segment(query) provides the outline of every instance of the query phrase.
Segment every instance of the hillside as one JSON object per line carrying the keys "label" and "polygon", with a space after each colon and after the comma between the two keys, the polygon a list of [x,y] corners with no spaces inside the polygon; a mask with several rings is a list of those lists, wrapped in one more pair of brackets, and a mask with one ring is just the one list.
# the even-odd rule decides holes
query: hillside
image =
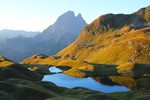
{"label": "hillside", "polygon": [[48,56],[41,54],[38,54],[34,55],[28,58],[28,61],[31,61],[29,62],[24,61],[20,63],[22,64],[33,64],[37,63],[37,62],[42,60],[43,59],[47,58]]}
{"label": "hillside", "polygon": [[150,61],[149,56],[150,56],[149,52],[150,46],[150,30],[149,26],[150,18],[145,18],[146,15],[150,13],[150,10],[145,10],[150,8],[150,7],[148,7],[143,11],[144,15],[138,15],[144,8],[135,13],[129,15],[117,14],[119,15],[110,14],[104,15],[100,17],[90,24],[86,26],[82,32],[81,33],[79,37],[76,41],[66,48],[58,53],[57,55],[61,55],[63,57],[67,55],[74,55],[75,58],[85,60],[89,62],[98,63],[111,63],[118,64],[126,62],[131,59],[135,60],[135,62],[140,62],[147,63]]}
{"label": "hillside", "polygon": [[[82,69],[93,70],[92,65],[88,63],[101,64],[113,64],[120,65],[117,67],[119,72],[129,71],[130,72],[134,66],[135,63],[150,63],[150,6],[143,8],[134,13],[126,15],[124,14],[109,14],[103,15],[98,18],[90,24],[86,26],[80,34],[80,36],[70,45],[55,55],[45,59],[38,62],[36,63],[41,64],[48,64],[60,66],[60,65],[65,66],[70,66],[74,68],[69,71],[66,72],[70,74],[73,75],[75,74],[71,74],[78,71],[78,69]],[[28,62],[29,58],[24,61]]]}
{"label": "hillside", "polygon": [[0,56],[0,67],[5,67],[13,64],[15,63],[10,60],[2,56]]}

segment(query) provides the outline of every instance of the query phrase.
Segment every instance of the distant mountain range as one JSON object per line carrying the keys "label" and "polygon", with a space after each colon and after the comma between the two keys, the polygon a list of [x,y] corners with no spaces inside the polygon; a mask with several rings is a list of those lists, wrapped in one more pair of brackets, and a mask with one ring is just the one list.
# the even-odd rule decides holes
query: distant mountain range
{"label": "distant mountain range", "polygon": [[[16,36],[11,36],[11,38],[5,35],[5,37],[10,38],[5,41],[6,42],[1,42],[0,45],[0,55],[4,56],[11,59],[12,60],[17,62],[21,61],[26,58],[34,54],[39,54],[52,55],[56,53],[67,46],[71,43],[76,39],[83,28],[86,24],[85,20],[82,18],[81,14],[78,14],[76,17],[74,13],[75,12],[69,11],[60,16],[54,24],[49,26],[49,27],[42,32],[38,34],[36,33],[37,32],[33,33],[38,35],[33,36],[33,34],[29,36],[23,31],[7,31],[5,29],[3,33],[8,34],[16,34],[16,35]],[[18,37],[17,34],[19,34]],[[0,35],[1,37],[1,32]]]}
{"label": "distant mountain range", "polygon": [[13,30],[3,29],[5,30],[0,30],[0,41],[5,41],[5,40],[14,38],[19,36],[28,37],[33,37],[40,33],[41,32],[30,32],[22,30]]}

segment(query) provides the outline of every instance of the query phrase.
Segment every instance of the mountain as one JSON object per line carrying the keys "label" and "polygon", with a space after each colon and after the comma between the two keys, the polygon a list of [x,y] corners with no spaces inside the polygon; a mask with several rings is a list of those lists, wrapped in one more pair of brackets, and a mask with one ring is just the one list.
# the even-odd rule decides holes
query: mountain
{"label": "mountain", "polygon": [[0,30],[0,42],[5,41],[7,39],[9,39],[14,38],[20,36],[29,37],[33,37],[39,33],[40,32],[31,32],[20,30],[13,30],[3,29],[5,30]]}
{"label": "mountain", "polygon": [[35,35],[34,41],[37,41],[31,46],[36,46],[36,48],[33,53],[35,54],[35,52],[47,55],[51,55],[56,53],[64,48],[74,41],[78,36],[81,31],[86,24],[86,23],[82,17],[81,14],[80,14],[76,16],[75,17],[74,12],[70,11],[67,12],[60,16],[54,24],[50,26],[46,29],[40,34],[36,36]]}
{"label": "mountain", "polygon": [[149,36],[150,32],[150,5],[149,7],[140,9],[140,10],[132,14],[127,15],[121,14],[116,14],[118,15],[113,14],[109,14],[101,16],[93,22],[85,27],[76,41],[66,48],[58,53],[57,55],[61,55],[63,57],[67,55],[74,55],[75,59],[79,59],[94,63],[104,63],[119,64],[127,62],[131,60],[135,61],[136,62],[148,63],[150,60],[149,56],[150,56],[149,52],[150,44],[150,40]]}
{"label": "mountain", "polygon": [[[150,76],[150,20],[150,12],[149,7],[145,7],[134,13],[129,15],[119,14],[109,14],[101,16],[94,21],[83,29],[79,37],[70,45],[55,55],[48,57],[42,54],[38,54],[34,55],[29,58],[25,59],[21,64],[15,64],[5,67],[0,68],[0,86],[0,99],[5,100],[15,99],[16,100],[69,100],[73,99],[90,100],[97,100],[99,97],[103,100],[148,100],[150,97],[150,85],[149,87],[150,80],[149,76]],[[129,90],[126,92],[119,92],[105,93],[87,89],[82,87],[71,88],[71,89],[56,86],[55,84],[42,80],[43,75],[54,75],[54,73],[49,72],[49,68],[54,66],[51,65],[54,65],[61,69],[66,73],[70,75],[81,77],[82,76],[90,77],[101,83],[100,86],[109,86],[114,88],[118,90],[121,84],[123,91],[127,86]],[[36,36],[37,39],[50,40],[46,37],[42,37],[43,35],[40,36]],[[3,57],[0,57],[0,64],[4,61],[11,61]],[[30,38],[24,43],[32,46],[32,43],[36,42],[31,42]],[[130,73],[130,75],[125,75],[121,76],[120,72]],[[21,37],[20,41],[27,38]],[[47,65],[39,65],[41,64],[49,64]],[[16,45],[16,47],[20,45]],[[107,92],[109,91],[106,89]]]}
{"label": "mountain", "polygon": [[103,15],[98,18],[84,28],[77,39],[71,44],[67,47],[59,52],[54,56],[45,59],[38,62],[39,64],[42,63],[59,66],[70,66],[74,68],[70,69],[72,70],[65,72],[71,74],[69,75],[73,75],[78,72],[78,69],[82,69],[93,70],[93,69],[90,64],[113,64],[118,65],[117,70],[118,68],[118,72],[123,72],[121,73],[128,72],[126,73],[131,72],[133,67],[134,67],[135,63],[150,63],[150,6],[143,8],[134,13],[125,15],[126,14],[109,14]]}
{"label": "mountain", "polygon": [[35,36],[31,38],[29,38],[22,36],[17,37],[10,39],[9,39],[2,44],[0,50],[0,55],[2,55],[13,60],[18,62],[32,55],[37,54],[52,55],[56,53],[67,46],[71,43],[76,39],[83,28],[86,24],[85,20],[82,18],[81,14],[78,14],[76,17],[74,13],[75,12],[69,11],[59,17],[53,25],[51,25],[46,29],[42,32]]}

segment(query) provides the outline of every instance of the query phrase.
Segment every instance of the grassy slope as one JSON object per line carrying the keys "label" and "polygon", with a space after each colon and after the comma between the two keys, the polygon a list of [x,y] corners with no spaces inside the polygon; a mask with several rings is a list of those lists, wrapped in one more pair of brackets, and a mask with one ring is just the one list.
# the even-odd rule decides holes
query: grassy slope
{"label": "grassy slope", "polygon": [[[150,63],[150,57],[149,59],[150,53],[149,55],[150,43],[150,31],[146,31],[149,30],[147,27],[146,29],[138,30],[134,30],[126,33],[119,37],[117,37],[113,38],[114,33],[112,32],[111,31],[101,35],[101,33],[98,37],[96,34],[93,38],[93,36],[87,36],[90,34],[85,35],[83,39],[81,35],[82,40],[83,42],[84,38],[88,39],[87,38],[90,40],[86,40],[84,42],[88,43],[88,41],[95,43],[95,45],[91,47],[88,46],[84,47],[79,47],[76,42],[80,41],[80,37],[79,36],[78,40],[65,49],[59,52],[57,55],[64,55],[62,56],[69,55],[76,55],[74,56],[78,59],[85,60],[92,63],[103,64],[121,64],[127,62],[130,58],[136,60],[136,62],[143,63]],[[103,46],[99,45],[103,42]],[[102,38],[106,40],[104,40],[102,42]],[[91,41],[90,38],[94,39]]]}
{"label": "grassy slope", "polygon": [[48,57],[46,56],[41,54],[38,54],[34,55],[28,58],[28,60],[25,60],[20,63],[22,64],[35,64],[44,59]]}
{"label": "grassy slope", "polygon": [[[149,53],[150,47],[150,28],[144,28],[146,29],[137,30],[133,30],[125,33],[119,37],[113,37],[115,33],[113,32],[115,31],[109,31],[104,34],[102,34],[91,36],[91,34],[86,34],[82,33],[81,35],[76,41],[66,48],[58,53],[57,56],[61,56],[61,58],[57,59],[54,58],[56,57],[51,57],[44,59],[40,60],[32,59],[28,59],[23,62],[27,62],[25,64],[32,62],[32,64],[47,64],[59,66],[70,66],[74,68],[74,70],[69,71],[65,72],[73,76],[80,75],[74,74],[75,70],[80,69],[82,69],[93,70],[93,66],[88,63],[85,62],[88,62],[98,64],[115,64],[120,65],[117,67],[119,72],[122,72],[127,71],[125,72],[132,71],[130,70],[134,67],[134,63],[150,63],[150,51]],[[79,46],[78,44],[80,40],[85,42],[86,43],[92,42],[96,45],[88,46]],[[73,59],[69,56],[72,55],[73,55],[75,59]],[[133,58],[136,61],[134,62],[130,62]]]}

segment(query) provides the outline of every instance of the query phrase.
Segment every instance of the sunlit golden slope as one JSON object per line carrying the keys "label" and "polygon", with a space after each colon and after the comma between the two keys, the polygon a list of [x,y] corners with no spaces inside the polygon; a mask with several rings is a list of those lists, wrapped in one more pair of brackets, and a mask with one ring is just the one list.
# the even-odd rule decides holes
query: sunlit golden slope
{"label": "sunlit golden slope", "polygon": [[46,58],[47,58],[47,56],[42,54],[38,54],[34,55],[30,57],[29,58],[24,60],[24,61],[21,62],[21,64],[36,64],[40,61]]}
{"label": "sunlit golden slope", "polygon": [[[132,14],[127,15],[123,14],[108,14],[101,16],[94,21],[83,29],[79,37],[74,42],[54,56],[52,56],[48,58],[37,61],[39,62],[33,61],[37,59],[30,60],[32,59],[27,59],[25,63],[33,63],[44,64],[57,65],[61,65],[70,66],[77,69],[78,68],[86,68],[90,70],[94,70],[93,69],[89,63],[87,63],[87,62],[99,64],[115,64],[120,65],[117,67],[120,72],[125,71],[131,70],[134,66],[135,63],[150,63],[150,5],[149,7],[143,8],[136,12]],[[86,67],[89,66],[91,67]]]}
{"label": "sunlit golden slope", "polygon": [[63,58],[67,58],[80,59],[88,62],[102,64],[106,63],[113,64],[121,64],[127,62],[149,63],[150,63],[150,29],[149,25],[150,21],[150,7],[146,7],[148,8],[143,8],[141,9],[137,12],[133,14],[129,15],[121,15],[123,14],[117,15],[109,14],[100,17],[90,24],[85,27],[81,34],[76,41],[66,48],[58,53],[57,55],[62,57]]}
{"label": "sunlit golden slope", "polygon": [[[130,61],[141,62],[145,63],[149,63],[150,59],[150,51],[149,53],[150,47],[150,28],[144,28],[146,29],[137,30],[133,30],[129,32],[123,34],[122,36],[118,37],[114,37],[112,32],[108,32],[104,34],[99,34],[96,36],[94,38],[93,41],[91,41],[91,45],[92,43],[95,45],[89,46],[77,46],[79,45],[75,42],[68,47],[57,54],[58,55],[62,56],[62,58],[69,58],[70,56],[70,55],[74,57],[74,59],[78,59],[85,60],[89,62],[103,64],[101,63],[106,63],[119,64]],[[90,37],[92,37],[93,38],[92,36],[85,36],[86,38],[90,39]],[[95,40],[98,40],[102,42],[95,42]],[[101,41],[103,40],[101,39],[105,39],[106,40]]]}
{"label": "sunlit golden slope", "polygon": [[14,64],[14,62],[13,62],[10,60],[9,60],[6,58],[2,56],[0,56],[0,67],[4,67]]}

